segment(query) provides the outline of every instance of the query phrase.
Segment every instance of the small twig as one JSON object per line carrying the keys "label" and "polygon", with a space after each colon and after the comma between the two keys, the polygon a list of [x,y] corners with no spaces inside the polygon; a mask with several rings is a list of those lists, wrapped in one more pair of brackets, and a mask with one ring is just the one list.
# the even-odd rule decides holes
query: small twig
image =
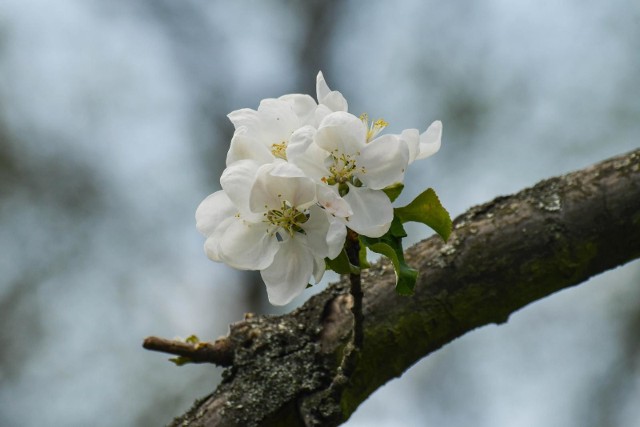
{"label": "small twig", "polygon": [[347,229],[347,239],[345,249],[350,263],[358,269],[358,273],[350,273],[350,292],[353,298],[353,303],[351,309],[353,317],[353,337],[352,341],[346,348],[339,370],[328,388],[327,398],[334,400],[334,404],[340,401],[342,392],[348,384],[350,378],[356,368],[362,348],[364,338],[363,321],[364,319],[362,310],[363,294],[361,283],[360,261],[359,257],[360,247],[358,234],[350,229]]}
{"label": "small twig", "polygon": [[231,340],[227,337],[221,338],[212,343],[210,342],[200,342],[192,343],[179,340],[171,340],[152,336],[146,338],[143,343],[143,347],[148,350],[162,352],[182,357],[186,359],[191,363],[212,363],[221,366],[231,366],[233,362],[234,350]]}
{"label": "small twig", "polygon": [[[363,331],[363,318],[362,307],[363,293],[361,285],[361,274],[359,270],[357,274],[351,273],[350,276],[350,290],[353,300],[352,312],[354,317],[354,336],[353,341],[355,348],[359,349],[362,348],[364,336]],[[347,243],[346,250],[350,263],[354,266],[360,268],[360,263],[359,257],[360,247],[357,233],[349,229],[347,237]]]}

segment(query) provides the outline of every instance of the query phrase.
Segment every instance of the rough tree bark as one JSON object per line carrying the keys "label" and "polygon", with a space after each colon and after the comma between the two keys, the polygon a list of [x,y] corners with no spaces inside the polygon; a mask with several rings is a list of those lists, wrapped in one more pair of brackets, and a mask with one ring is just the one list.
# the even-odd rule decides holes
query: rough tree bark
{"label": "rough tree bark", "polygon": [[418,360],[472,329],[488,324],[506,322],[511,313],[557,291],[580,283],[592,276],[640,257],[640,149],[570,174],[545,180],[534,187],[471,209],[454,221],[454,232],[446,245],[438,236],[424,240],[406,251],[408,264],[420,269],[420,273],[414,297],[404,297],[394,294],[394,270],[385,261],[375,264],[362,278],[364,293],[364,345],[349,379],[340,373],[341,358],[351,338],[352,322],[348,279],[334,284],[290,314],[274,317],[250,316],[231,326],[229,335],[222,339],[229,365],[217,390],[196,403],[187,413],[174,420],[172,426],[269,426],[340,425],[376,389],[391,379],[400,375]]}

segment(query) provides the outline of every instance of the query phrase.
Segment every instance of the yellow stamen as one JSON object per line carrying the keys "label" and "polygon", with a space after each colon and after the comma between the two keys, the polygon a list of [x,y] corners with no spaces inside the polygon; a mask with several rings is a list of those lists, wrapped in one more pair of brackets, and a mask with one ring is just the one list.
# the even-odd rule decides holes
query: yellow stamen
{"label": "yellow stamen", "polygon": [[274,156],[275,157],[280,158],[284,160],[287,160],[286,153],[287,144],[286,140],[281,142],[272,144],[271,152]]}
{"label": "yellow stamen", "polygon": [[369,142],[377,136],[382,130],[388,126],[388,122],[382,119],[378,119],[374,121],[369,124],[369,118],[367,113],[363,113],[360,117],[360,119],[364,124],[367,129],[366,142]]}
{"label": "yellow stamen", "polygon": [[294,233],[298,232],[299,233],[306,234],[302,226],[309,218],[308,213],[300,211],[285,201],[281,205],[280,209],[274,209],[270,210],[263,215],[266,216],[266,222],[268,222],[287,231],[289,235],[293,237]]}

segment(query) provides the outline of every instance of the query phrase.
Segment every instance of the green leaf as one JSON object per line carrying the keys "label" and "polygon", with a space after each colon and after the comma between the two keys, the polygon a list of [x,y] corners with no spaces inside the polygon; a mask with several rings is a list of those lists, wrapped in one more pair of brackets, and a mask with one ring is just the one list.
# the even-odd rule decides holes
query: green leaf
{"label": "green leaf", "polygon": [[400,195],[404,188],[404,184],[400,182],[393,184],[381,190],[387,195],[391,202],[395,201],[399,195]]}
{"label": "green leaf", "polygon": [[187,343],[193,344],[197,344],[201,341],[200,340],[195,334],[193,334],[191,335],[185,339],[186,344]]}
{"label": "green leaf", "polygon": [[393,236],[401,239],[402,238],[407,236],[407,234],[403,226],[401,221],[395,214],[388,232],[389,233]]}
{"label": "green leaf", "polygon": [[167,359],[172,362],[177,366],[183,366],[187,364],[193,363],[192,359],[182,356],[178,356],[178,357]]}
{"label": "green leaf", "polygon": [[[370,264],[367,259],[367,248],[364,242],[360,239],[359,252],[359,258],[360,268],[362,269],[371,268]],[[360,235],[359,238],[361,237]]]}
{"label": "green leaf", "polygon": [[430,188],[419,195],[410,203],[404,207],[394,209],[395,216],[403,223],[411,221],[422,223],[430,227],[435,231],[446,241],[452,230],[452,222],[448,212],[441,204],[439,199],[434,190]]}
{"label": "green leaf", "polygon": [[[383,255],[389,258],[393,264],[396,275],[396,292],[401,295],[412,295],[418,275],[418,271],[408,266],[404,260],[402,244],[402,238],[393,235],[393,224],[392,229],[380,238],[371,238],[364,236],[360,236],[361,240],[370,250]],[[394,222],[400,222],[398,218],[394,218]]]}
{"label": "green leaf", "polygon": [[352,265],[349,260],[346,251],[343,249],[337,257],[333,259],[325,258],[325,263],[328,269],[332,270],[339,274],[348,274],[352,273],[357,275],[360,271],[358,267]]}
{"label": "green leaf", "polygon": [[337,257],[333,259],[325,258],[325,262],[328,269],[332,270],[339,274],[349,274],[351,270],[350,267],[350,263],[347,255],[345,250],[343,249]]}

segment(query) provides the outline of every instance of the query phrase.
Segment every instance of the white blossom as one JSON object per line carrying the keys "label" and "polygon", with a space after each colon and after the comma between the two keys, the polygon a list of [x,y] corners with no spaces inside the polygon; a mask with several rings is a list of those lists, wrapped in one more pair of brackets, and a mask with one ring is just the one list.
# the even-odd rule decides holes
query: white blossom
{"label": "white blossom", "polygon": [[338,217],[343,216],[346,225],[358,233],[371,237],[381,237],[389,228],[394,215],[390,200],[382,190],[389,185],[403,181],[410,154],[407,143],[397,135],[378,135],[386,123],[380,120],[369,126],[366,117],[359,118],[345,112],[334,112],[325,117],[316,132],[309,126],[295,132],[288,146],[287,155],[290,162],[295,164],[319,184],[331,189],[335,197],[342,197],[352,214],[342,215],[336,211],[331,212]]}
{"label": "white blossom", "polygon": [[247,270],[259,270],[267,288],[269,299],[272,304],[281,305],[288,303],[306,287],[312,276],[317,284],[325,272],[325,257],[334,258],[341,252],[346,236],[346,227],[316,204],[316,184],[296,167],[283,161],[260,165],[252,160],[241,160],[226,169],[221,179],[223,189],[211,195],[201,203],[196,212],[197,229],[206,236],[205,251],[211,260],[225,263],[235,268]]}
{"label": "white blossom", "polygon": [[397,135],[381,133],[388,124],[383,120],[370,121],[366,113],[358,118],[348,112],[348,103],[339,91],[330,90],[321,71],[316,77],[316,101],[310,95],[290,94],[261,101],[257,110],[246,108],[231,112],[228,116],[235,128],[226,160],[227,167],[220,180],[222,189],[207,197],[196,210],[197,229],[206,237],[205,252],[210,259],[243,270],[259,270],[266,285],[270,302],[277,305],[287,304],[304,289],[312,278],[317,283],[325,272],[325,260],[337,257],[344,247],[347,227],[359,234],[370,237],[380,237],[389,230],[394,214],[390,199],[383,190],[388,186],[403,182],[407,165],[436,153],[441,146],[442,122],[434,121],[422,135],[417,129],[407,129]]}
{"label": "white blossom", "polygon": [[239,160],[252,159],[261,164],[273,162],[276,158],[286,159],[286,149],[291,136],[296,130],[307,125],[317,127],[324,117],[333,112],[347,110],[347,102],[340,92],[330,90],[321,71],[317,77],[317,92],[318,104],[309,95],[295,94],[284,95],[277,99],[266,99],[261,101],[257,110],[246,108],[231,112],[228,117],[234,126],[235,130],[227,156],[226,162],[227,166]]}

